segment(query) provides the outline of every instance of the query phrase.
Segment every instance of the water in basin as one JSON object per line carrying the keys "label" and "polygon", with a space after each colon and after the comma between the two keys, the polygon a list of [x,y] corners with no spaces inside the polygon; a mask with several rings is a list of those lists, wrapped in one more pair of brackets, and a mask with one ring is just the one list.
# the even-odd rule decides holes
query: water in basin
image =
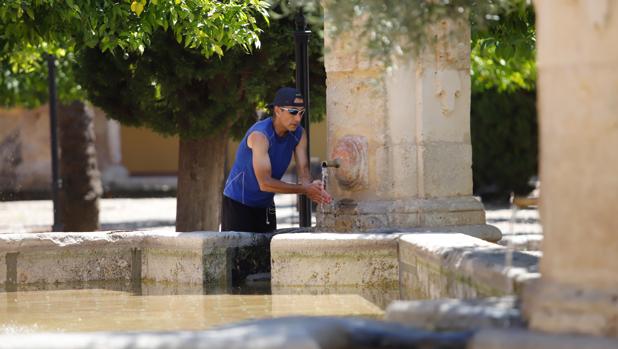
{"label": "water in basin", "polygon": [[381,308],[358,294],[265,294],[264,289],[235,289],[231,292],[223,293],[211,290],[202,294],[187,294],[184,290],[170,292],[164,288],[134,291],[115,286],[114,287],[44,290],[22,290],[0,293],[0,333],[59,331],[154,331],[201,330],[245,320],[297,315],[320,316],[356,316],[374,318],[381,318],[384,312]]}

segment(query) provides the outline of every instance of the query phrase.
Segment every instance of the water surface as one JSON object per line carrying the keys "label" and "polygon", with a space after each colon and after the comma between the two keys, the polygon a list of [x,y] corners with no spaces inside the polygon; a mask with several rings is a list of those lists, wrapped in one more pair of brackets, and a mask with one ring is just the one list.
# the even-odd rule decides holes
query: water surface
{"label": "water surface", "polygon": [[0,333],[57,331],[151,331],[201,330],[245,320],[298,315],[321,316],[355,316],[380,318],[384,311],[358,294],[331,294],[309,295],[295,294],[277,295],[255,294],[190,294],[144,295],[127,291],[98,288],[86,289],[52,290],[5,292],[0,293]]}

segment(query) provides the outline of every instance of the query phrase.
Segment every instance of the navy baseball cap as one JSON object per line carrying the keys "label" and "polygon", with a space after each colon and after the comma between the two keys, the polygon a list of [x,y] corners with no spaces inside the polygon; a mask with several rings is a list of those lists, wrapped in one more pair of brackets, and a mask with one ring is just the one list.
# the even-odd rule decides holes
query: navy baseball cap
{"label": "navy baseball cap", "polygon": [[295,102],[296,99],[304,99],[300,92],[296,89],[291,87],[282,87],[277,91],[273,102],[267,106],[270,108],[277,106],[295,106],[300,107],[304,106],[304,103]]}

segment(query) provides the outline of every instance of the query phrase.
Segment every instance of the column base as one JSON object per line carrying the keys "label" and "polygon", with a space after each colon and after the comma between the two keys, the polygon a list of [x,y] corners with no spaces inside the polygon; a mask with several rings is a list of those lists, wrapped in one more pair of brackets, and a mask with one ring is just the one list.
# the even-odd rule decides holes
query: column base
{"label": "column base", "polygon": [[[359,232],[389,229],[396,230],[403,228],[438,227],[478,225],[486,225],[484,208],[481,202],[472,196],[423,199],[416,199],[373,201],[364,201],[358,202],[347,199],[340,200],[332,205],[318,207],[316,214],[318,223],[317,228],[320,231],[347,232]],[[494,236],[491,240],[497,241],[502,237],[497,227],[487,226],[489,230],[496,230],[490,234]]]}
{"label": "column base", "polygon": [[525,291],[523,299],[523,307],[524,315],[528,319],[530,328],[536,330],[553,333],[571,333],[600,336],[618,337],[618,290],[599,290],[585,289],[576,285],[561,284],[547,281],[542,278],[540,280],[532,284]]}

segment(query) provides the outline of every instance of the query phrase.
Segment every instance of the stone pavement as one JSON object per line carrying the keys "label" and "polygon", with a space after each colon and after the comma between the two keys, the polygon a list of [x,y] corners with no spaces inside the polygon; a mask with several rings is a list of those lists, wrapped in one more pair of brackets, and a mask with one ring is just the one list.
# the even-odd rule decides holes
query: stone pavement
{"label": "stone pavement", "polygon": [[[101,230],[107,231],[114,230],[174,230],[176,211],[176,198],[170,198],[104,199],[100,199],[100,216]],[[8,201],[0,202],[0,233],[49,232],[53,223],[52,200],[37,200],[35,201]],[[278,224],[279,228],[295,227],[298,223],[298,213],[296,209],[296,200],[294,195],[282,195],[276,197],[275,201],[277,206]]]}
{"label": "stone pavement", "polygon": [[[176,207],[176,198],[140,198],[138,199],[101,199],[100,204],[101,209],[100,214],[101,230],[174,230]],[[521,209],[514,212],[507,207],[491,207],[487,208],[487,223],[498,227],[502,232],[504,237],[500,244],[507,245],[511,242],[514,249],[539,251],[542,238],[542,233],[537,209]],[[42,232],[49,231],[53,222],[52,203],[49,199],[37,201],[12,201],[0,202],[0,233],[13,233]],[[297,227],[298,223],[298,213],[296,209],[296,195],[275,195],[275,202],[277,207],[278,227],[283,228]]]}

